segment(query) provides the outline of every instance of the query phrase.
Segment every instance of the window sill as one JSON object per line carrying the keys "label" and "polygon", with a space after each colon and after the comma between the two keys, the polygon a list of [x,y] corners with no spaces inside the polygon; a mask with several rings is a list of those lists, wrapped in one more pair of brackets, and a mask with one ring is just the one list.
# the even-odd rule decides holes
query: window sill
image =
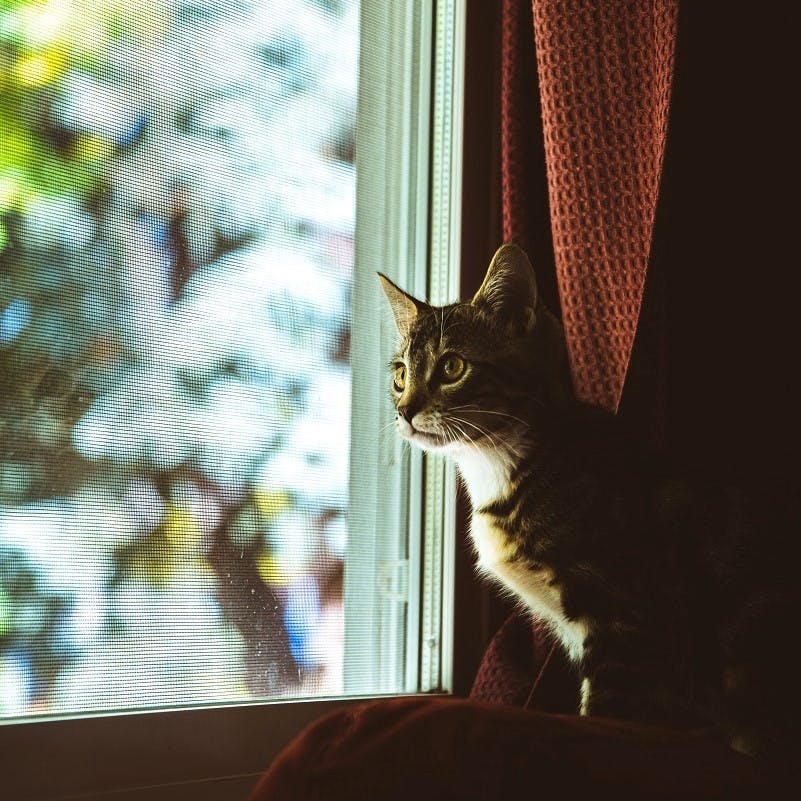
{"label": "window sill", "polygon": [[243,799],[279,751],[309,723],[330,712],[370,700],[362,697],[321,701],[299,701],[140,712],[69,719],[46,719],[0,725],[0,752],[3,756],[3,796],[16,801],[65,801],[69,799],[114,797],[172,801],[179,799]]}

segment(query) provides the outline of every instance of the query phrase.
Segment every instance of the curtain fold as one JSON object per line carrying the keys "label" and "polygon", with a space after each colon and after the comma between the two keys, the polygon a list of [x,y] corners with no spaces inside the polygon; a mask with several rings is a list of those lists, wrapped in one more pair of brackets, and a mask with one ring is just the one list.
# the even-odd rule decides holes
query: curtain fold
{"label": "curtain fold", "polygon": [[[575,388],[580,399],[616,412],[620,401],[638,321],[650,251],[665,144],[674,56],[678,0],[627,1],[623,0],[533,0],[529,10],[521,0],[504,0],[502,63],[502,187],[504,239],[528,245],[535,212],[526,184],[530,166],[532,88],[524,49],[534,37],[556,274]],[[533,30],[527,29],[526,20],[533,20]]]}

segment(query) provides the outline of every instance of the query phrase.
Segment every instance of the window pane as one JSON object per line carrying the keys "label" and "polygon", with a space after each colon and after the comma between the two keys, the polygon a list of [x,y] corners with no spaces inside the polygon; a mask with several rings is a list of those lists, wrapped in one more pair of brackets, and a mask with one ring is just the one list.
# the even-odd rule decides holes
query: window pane
{"label": "window pane", "polygon": [[[348,551],[348,486],[351,418],[351,303],[355,223],[354,135],[357,97],[360,8],[355,0],[260,0],[245,3],[196,0],[2,0],[0,12],[0,715],[13,716],[342,693],[344,685],[343,565]],[[374,651],[349,642],[358,669],[369,676]]]}

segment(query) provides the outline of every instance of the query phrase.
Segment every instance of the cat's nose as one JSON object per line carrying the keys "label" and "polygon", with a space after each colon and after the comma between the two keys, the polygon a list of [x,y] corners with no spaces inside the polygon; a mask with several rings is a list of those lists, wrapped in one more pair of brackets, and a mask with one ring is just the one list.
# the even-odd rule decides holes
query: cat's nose
{"label": "cat's nose", "polygon": [[403,404],[405,405],[398,406],[397,409],[398,414],[407,422],[411,424],[412,419],[418,410],[418,409],[410,404]]}

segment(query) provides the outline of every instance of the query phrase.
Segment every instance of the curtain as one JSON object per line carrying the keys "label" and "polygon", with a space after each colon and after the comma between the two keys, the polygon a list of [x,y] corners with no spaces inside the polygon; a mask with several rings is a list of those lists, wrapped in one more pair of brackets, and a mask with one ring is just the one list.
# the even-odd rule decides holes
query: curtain
{"label": "curtain", "polygon": [[[678,0],[643,2],[576,0],[503,0],[501,15],[501,140],[502,230],[504,241],[516,241],[530,254],[546,301],[560,304],[575,388],[579,399],[619,413],[641,438],[660,448],[666,444],[666,300],[662,251],[653,245],[666,136],[675,47]],[[517,704],[566,713],[576,711],[579,682],[552,636],[526,616],[512,616],[494,637],[479,668],[470,695],[477,700]]]}
{"label": "curtain", "polygon": [[[577,0],[503,0],[501,117],[503,238],[536,253],[537,243],[532,241],[544,210],[538,206],[531,178],[540,135],[547,171],[549,214],[557,283],[575,389],[580,399],[617,412],[632,352],[651,248],[665,143],[674,56],[678,0],[653,0],[649,2]],[[537,101],[541,107],[541,134],[535,129]],[[536,53],[536,77],[531,60],[532,48]]]}

